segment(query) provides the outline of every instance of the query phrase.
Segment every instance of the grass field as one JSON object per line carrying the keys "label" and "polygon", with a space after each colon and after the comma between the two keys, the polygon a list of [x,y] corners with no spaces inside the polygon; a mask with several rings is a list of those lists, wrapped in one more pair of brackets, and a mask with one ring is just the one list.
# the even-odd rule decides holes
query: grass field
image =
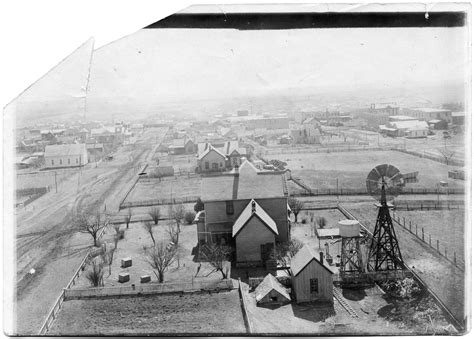
{"label": "grass field", "polygon": [[407,229],[410,221],[412,222],[412,230],[417,223],[418,227],[419,236],[423,227],[426,241],[431,237],[433,247],[436,247],[436,240],[438,240],[440,250],[443,254],[446,247],[448,255],[452,258],[455,251],[458,260],[464,260],[464,245],[467,239],[465,225],[464,210],[435,210],[433,211],[396,211],[396,215],[400,217],[402,224],[404,216]]}
{"label": "grass field", "polygon": [[207,294],[158,295],[152,296],[115,299],[91,300],[75,300],[65,302],[48,335],[134,335],[199,334],[244,334],[246,330],[244,324],[239,297],[237,289],[232,291]]}
{"label": "grass field", "polygon": [[386,163],[392,164],[399,169],[402,173],[406,173],[418,171],[418,176],[419,182],[407,185],[408,188],[431,188],[436,189],[436,185],[440,180],[447,181],[450,187],[463,187],[466,182],[447,178],[447,174],[448,170],[446,165],[426,159],[418,158],[408,154],[394,151],[359,151],[354,152],[314,153],[284,153],[271,155],[271,159],[277,159],[288,163],[287,168],[291,170],[293,176],[302,179],[303,182],[314,189],[359,188],[365,188],[367,175],[375,166]]}
{"label": "grass field", "polygon": [[147,179],[139,180],[125,200],[125,203],[130,202],[154,199],[180,199],[192,196],[200,196],[201,188],[201,177],[197,176],[179,176],[177,177],[169,177],[161,179]]}

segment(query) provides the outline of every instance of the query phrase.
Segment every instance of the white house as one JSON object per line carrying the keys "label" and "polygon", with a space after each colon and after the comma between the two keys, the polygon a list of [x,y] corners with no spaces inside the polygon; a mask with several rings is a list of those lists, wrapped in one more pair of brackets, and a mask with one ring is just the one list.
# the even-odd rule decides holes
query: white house
{"label": "white house", "polygon": [[88,163],[88,156],[86,146],[85,144],[63,144],[61,145],[49,145],[45,147],[44,158],[45,167],[50,168],[55,168],[72,167],[83,166]]}

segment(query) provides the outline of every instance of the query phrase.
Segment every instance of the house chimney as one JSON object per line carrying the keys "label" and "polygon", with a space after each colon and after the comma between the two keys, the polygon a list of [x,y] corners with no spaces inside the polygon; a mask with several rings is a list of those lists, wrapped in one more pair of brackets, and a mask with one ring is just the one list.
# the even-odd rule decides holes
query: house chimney
{"label": "house chimney", "polygon": [[322,251],[319,252],[320,256],[320,262],[323,263],[324,263],[324,255]]}
{"label": "house chimney", "polygon": [[256,211],[256,202],[254,201],[252,201],[252,213],[255,213]]}

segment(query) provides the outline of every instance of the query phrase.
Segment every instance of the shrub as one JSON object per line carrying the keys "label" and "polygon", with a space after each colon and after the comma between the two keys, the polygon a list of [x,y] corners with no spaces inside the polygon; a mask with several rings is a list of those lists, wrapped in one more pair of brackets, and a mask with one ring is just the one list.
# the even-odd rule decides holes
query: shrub
{"label": "shrub", "polygon": [[188,211],[187,213],[186,211],[184,218],[188,225],[192,224],[194,220],[196,214],[194,212],[190,211]]}
{"label": "shrub", "polygon": [[103,265],[95,260],[93,260],[91,264],[92,265],[91,270],[86,273],[86,277],[87,279],[90,283],[92,287],[98,287],[103,285]]}
{"label": "shrub", "polygon": [[302,224],[306,224],[307,223],[307,219],[305,218],[304,217],[301,221]]}

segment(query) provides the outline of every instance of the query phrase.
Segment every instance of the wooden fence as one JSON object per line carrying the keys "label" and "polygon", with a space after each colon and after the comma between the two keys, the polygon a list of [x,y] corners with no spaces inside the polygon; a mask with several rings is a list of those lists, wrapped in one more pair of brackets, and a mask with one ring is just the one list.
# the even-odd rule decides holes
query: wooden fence
{"label": "wooden fence", "polygon": [[[39,335],[43,335],[47,333],[56,317],[57,314],[60,310],[65,298],[65,289],[63,289],[61,293],[55,302],[53,306],[49,312],[39,331]],[[91,253],[95,248],[91,248],[82,260],[79,266],[76,270],[73,276],[70,280],[66,286],[66,290],[72,288],[70,287],[75,285],[76,281],[79,277],[83,271],[90,257]],[[100,239],[106,231],[106,226],[98,234],[97,239]]]}
{"label": "wooden fence", "polygon": [[446,259],[452,264],[464,272],[465,268],[465,264],[463,260],[457,257],[456,251],[452,251],[454,252],[449,254],[446,245],[443,252],[440,249],[439,239],[435,239],[427,232],[425,232],[424,227],[420,227],[407,218],[406,217],[402,217],[393,212],[392,216],[392,220],[408,231],[412,234],[419,240],[426,244],[431,248],[437,251],[437,253]]}
{"label": "wooden fence", "polygon": [[395,200],[394,205],[395,209],[400,210],[408,210],[406,211],[415,210],[439,210],[464,209],[464,201],[462,200],[436,201],[438,200]]}
{"label": "wooden fence", "polygon": [[82,299],[94,299],[112,297],[150,295],[170,293],[205,291],[212,290],[230,290],[234,289],[233,283],[231,279],[227,279],[223,280],[206,280],[175,283],[154,283],[126,286],[110,287],[75,289],[64,289],[64,296],[65,300]]}
{"label": "wooden fence", "polygon": [[[122,199],[119,205],[119,211],[126,207],[122,207],[126,199],[137,183],[140,177],[138,174],[135,179],[133,181],[126,193]],[[141,173],[145,171],[148,166],[148,163],[146,163],[141,169],[138,173]]]}
{"label": "wooden fence", "polygon": [[[435,300],[438,305],[442,310],[447,317],[453,323],[457,330],[462,331],[466,327],[462,325],[463,320],[458,320],[450,310],[432,290],[430,289],[416,272],[406,265],[404,263],[404,269],[410,272],[418,283],[422,285],[425,289]],[[348,210],[341,205],[338,205],[338,209],[344,214],[346,218],[356,220],[358,219],[353,216]],[[359,222],[362,228],[368,235],[372,239],[373,235],[365,225],[359,220]]]}
{"label": "wooden fence", "polygon": [[422,158],[424,158],[438,162],[444,164],[455,166],[464,166],[464,161],[457,159],[450,159],[446,160],[446,158],[442,156],[438,156],[430,154],[422,153],[417,151],[407,150],[404,148],[398,148],[392,147],[391,150],[400,152],[408,154]]}
{"label": "wooden fence", "polygon": [[163,205],[187,203],[195,203],[200,196],[189,196],[183,198],[161,199],[151,199],[138,201],[124,202],[120,204],[119,209],[120,210],[128,208],[137,207],[141,207],[154,206]]}
{"label": "wooden fence", "polygon": [[240,277],[238,281],[239,289],[239,293],[241,304],[244,321],[247,333],[251,334],[253,332],[251,324],[248,315],[247,304],[246,306],[245,296],[244,296],[246,292],[243,290],[243,286],[241,282]]}

